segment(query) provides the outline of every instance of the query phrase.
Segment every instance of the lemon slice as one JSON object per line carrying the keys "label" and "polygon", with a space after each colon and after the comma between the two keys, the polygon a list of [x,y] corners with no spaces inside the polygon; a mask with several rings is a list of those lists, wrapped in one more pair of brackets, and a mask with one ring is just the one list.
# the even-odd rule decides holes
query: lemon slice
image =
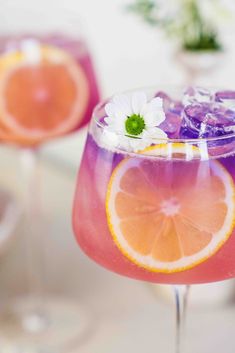
{"label": "lemon slice", "polygon": [[[196,158],[188,161],[184,158],[170,161],[165,158],[152,159],[142,157],[127,158],[120,162],[113,172],[108,187],[106,199],[106,211],[109,229],[115,243],[120,250],[129,260],[137,265],[150,271],[169,273],[186,270],[201,263],[215,254],[228,239],[232,233],[235,223],[235,189],[233,180],[222,164],[214,160],[202,161]],[[166,144],[159,146],[153,146],[143,152],[165,157],[169,155],[168,146]],[[185,157],[185,146],[181,144],[171,144],[171,155]],[[198,150],[193,148],[192,153],[198,154]]]}
{"label": "lemon slice", "polygon": [[20,50],[7,53],[0,57],[0,135],[5,139],[13,140],[20,142],[39,142],[52,137],[67,133],[79,125],[83,118],[87,107],[89,95],[89,88],[86,76],[82,67],[68,54],[64,51],[53,46],[37,45],[34,44],[30,45],[24,50]]}

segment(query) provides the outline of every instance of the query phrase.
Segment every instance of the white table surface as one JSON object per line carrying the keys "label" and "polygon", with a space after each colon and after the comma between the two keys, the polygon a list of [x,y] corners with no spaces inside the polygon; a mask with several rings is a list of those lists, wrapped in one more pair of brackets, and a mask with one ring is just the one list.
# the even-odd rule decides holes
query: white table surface
{"label": "white table surface", "polygon": [[[47,216],[47,229],[44,240],[46,256],[45,260],[47,292],[55,296],[70,299],[78,303],[87,310],[91,318],[91,331],[85,340],[73,349],[72,353],[108,353],[133,352],[137,353],[150,352],[168,353],[173,352],[173,333],[174,327],[173,306],[169,290],[164,287],[155,288],[149,285],[113,274],[99,267],[84,256],[76,244],[71,228],[71,211],[76,175],[72,169],[62,169],[45,158],[42,158],[42,182],[44,210]],[[235,306],[232,302],[235,297],[235,291],[232,280],[225,283],[194,287],[192,301],[189,312],[187,328],[187,337],[188,352],[197,353],[219,353],[223,352],[234,353],[235,345]],[[0,296],[1,302],[9,296],[25,293],[24,256],[22,242],[22,235],[19,227],[15,239],[0,259],[0,281],[1,285]],[[0,185],[13,191],[18,195],[21,183],[19,173],[18,157],[15,151],[0,147],[0,160],[1,166]]]}

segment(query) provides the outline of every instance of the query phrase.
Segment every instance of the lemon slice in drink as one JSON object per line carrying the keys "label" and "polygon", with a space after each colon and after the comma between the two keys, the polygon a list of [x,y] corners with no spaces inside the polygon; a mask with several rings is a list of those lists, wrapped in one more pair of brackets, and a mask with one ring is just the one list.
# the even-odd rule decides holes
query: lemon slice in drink
{"label": "lemon slice in drink", "polygon": [[[170,149],[171,155],[177,157],[177,160],[156,159],[152,160],[144,157],[127,158],[120,162],[113,172],[108,187],[106,199],[106,211],[109,229],[115,243],[125,257],[137,265],[150,271],[169,273],[186,270],[201,263],[215,254],[229,238],[232,233],[235,223],[235,189],[233,180],[222,164],[214,160],[202,161],[198,158],[187,161],[185,157],[186,152],[183,144],[176,143],[171,145]],[[169,146],[165,144],[151,147],[143,152],[166,158],[169,154]],[[193,148],[190,153],[199,154],[198,150]]]}
{"label": "lemon slice in drink", "polygon": [[52,137],[65,134],[75,128],[82,120],[87,106],[89,95],[89,89],[87,79],[83,69],[69,54],[62,50],[52,46],[42,45],[32,42],[23,50],[18,50],[4,54],[0,58],[0,137],[22,143],[36,143]]}

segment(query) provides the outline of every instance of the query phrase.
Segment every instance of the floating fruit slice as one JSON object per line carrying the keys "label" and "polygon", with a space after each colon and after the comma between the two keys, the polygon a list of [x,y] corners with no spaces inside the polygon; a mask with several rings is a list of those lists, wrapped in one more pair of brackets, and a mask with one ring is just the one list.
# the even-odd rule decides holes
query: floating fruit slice
{"label": "floating fruit slice", "polygon": [[3,55],[0,59],[0,132],[7,135],[10,140],[21,141],[36,143],[55,136],[67,133],[79,125],[84,115],[87,106],[89,95],[88,85],[86,76],[81,66],[71,57],[65,52],[54,47],[37,45],[33,42],[28,44],[24,50],[16,51]]}
{"label": "floating fruit slice", "polygon": [[[153,159],[144,156],[127,158],[120,162],[113,172],[108,187],[106,202],[106,210],[109,228],[114,241],[122,253],[132,262],[150,271],[171,273],[191,268],[211,257],[224,243],[232,233],[235,223],[235,192],[234,183],[230,175],[220,163],[214,160],[203,161],[198,158],[186,161],[187,157],[184,144],[171,144],[171,156],[182,157],[173,160],[169,160],[157,158]],[[169,155],[169,145],[165,145],[150,147],[145,152],[165,157]],[[194,148],[192,151],[197,154],[198,150]]]}
{"label": "floating fruit slice", "polygon": [[29,136],[26,138],[27,137],[17,136],[15,135],[3,125],[2,125],[0,121],[0,142],[13,143],[19,144],[26,147],[33,146],[37,143],[34,139]]}

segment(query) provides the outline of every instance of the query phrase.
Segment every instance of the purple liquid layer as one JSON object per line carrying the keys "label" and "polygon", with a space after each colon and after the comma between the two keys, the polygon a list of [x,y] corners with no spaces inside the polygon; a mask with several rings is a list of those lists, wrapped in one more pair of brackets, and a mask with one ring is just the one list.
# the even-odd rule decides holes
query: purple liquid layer
{"label": "purple liquid layer", "polygon": [[[161,128],[166,132],[169,138],[197,139],[200,138],[216,138],[229,135],[234,135],[235,131],[235,91],[223,91],[213,92],[200,88],[195,88],[189,87],[182,98],[182,103],[173,99],[165,93],[161,91],[155,95],[163,99],[163,105],[167,119],[161,124]],[[221,146],[224,142],[218,141],[210,144],[213,146],[216,144]],[[227,140],[226,143],[230,143],[234,141],[234,136],[231,136],[231,139]]]}

